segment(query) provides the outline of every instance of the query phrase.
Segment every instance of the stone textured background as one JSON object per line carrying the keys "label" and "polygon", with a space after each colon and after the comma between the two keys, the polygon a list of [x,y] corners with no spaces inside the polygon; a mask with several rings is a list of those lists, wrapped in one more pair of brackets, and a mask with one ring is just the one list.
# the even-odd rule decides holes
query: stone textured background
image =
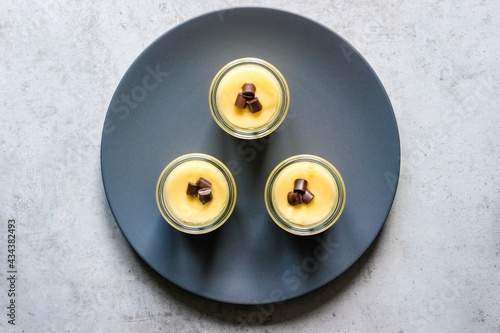
{"label": "stone textured background", "polygon": [[[50,0],[38,3],[31,1],[3,1],[0,7],[0,310],[0,332],[379,332],[500,332],[500,102],[499,98],[500,4],[497,0],[352,1],[348,0],[316,1],[182,1],[96,1]],[[402,148],[401,178],[394,206],[383,230],[369,251],[340,278],[313,293],[287,302],[262,307],[221,304],[192,295],[164,280],[139,259],[121,234],[107,206],[100,175],[100,140],[105,114],[115,88],[128,67],[146,46],[175,25],[207,11],[241,5],[254,5],[281,8],[310,17],[337,32],[354,45],[377,72],[391,99],[399,126]],[[16,285],[16,326],[7,324],[7,219],[16,219],[18,278]]]}

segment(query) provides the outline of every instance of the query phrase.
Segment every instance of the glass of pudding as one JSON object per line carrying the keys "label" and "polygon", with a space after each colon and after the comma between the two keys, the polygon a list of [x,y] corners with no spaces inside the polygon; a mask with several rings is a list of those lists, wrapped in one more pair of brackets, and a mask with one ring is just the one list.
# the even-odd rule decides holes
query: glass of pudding
{"label": "glass of pudding", "polygon": [[267,180],[264,197],[267,210],[271,217],[278,226],[292,234],[301,235],[313,235],[324,231],[331,227],[339,218],[345,206],[346,195],[345,184],[339,172],[333,165],[323,158],[312,155],[297,155],[284,160],[274,168]]}
{"label": "glass of pudding", "polygon": [[[211,84],[209,92],[209,104],[212,115],[217,124],[226,132],[241,139],[256,139],[268,135],[278,128],[285,118],[289,107],[289,91],[288,86],[283,76],[276,67],[265,61],[257,58],[242,58],[233,61],[224,66],[216,75]],[[253,85],[253,91],[245,93],[244,85]],[[259,109],[253,108],[255,99],[258,100]],[[241,93],[245,96],[246,100],[242,98]]]}
{"label": "glass of pudding", "polygon": [[230,216],[235,206],[237,194],[235,181],[229,169],[219,160],[209,155],[198,153],[182,155],[169,163],[160,174],[156,188],[156,199],[160,213],[171,226],[180,231],[191,234],[200,234],[207,233],[216,229],[223,225]]}

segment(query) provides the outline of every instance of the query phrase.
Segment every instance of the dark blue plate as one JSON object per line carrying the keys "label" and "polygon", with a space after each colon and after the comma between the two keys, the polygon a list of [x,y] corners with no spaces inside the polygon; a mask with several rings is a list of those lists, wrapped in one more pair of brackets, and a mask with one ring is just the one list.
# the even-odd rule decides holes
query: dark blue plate
{"label": "dark blue plate", "polygon": [[[400,170],[400,145],[396,120],[386,92],[371,67],[353,47],[336,33],[309,19],[280,10],[259,8],[236,8],[209,13],[182,23],[153,42],[133,63],[122,79],[110,103],[103,130],[101,152],[102,177],[108,201],[117,224],[135,251],[157,272],[180,287],[210,299],[239,304],[261,304],[289,299],[309,292],[331,281],[352,265],[367,249],[382,228],[394,199]],[[256,57],[269,61],[281,71],[289,85],[291,102],[288,116],[279,129],[268,137],[252,141],[236,139],[221,130],[213,120],[208,105],[208,89],[213,78],[220,68],[229,62],[240,57]],[[295,154],[313,154],[323,157],[336,166],[343,176],[347,191],[346,205],[342,216],[331,229],[319,235],[306,237],[289,234],[276,226],[267,213],[264,202],[264,185],[271,170],[284,159]],[[186,235],[172,228],[162,218],[155,203],[155,186],[161,171],[175,157],[194,152],[211,154],[226,164],[233,173],[237,184],[238,200],[233,215],[219,230],[205,235]]]}

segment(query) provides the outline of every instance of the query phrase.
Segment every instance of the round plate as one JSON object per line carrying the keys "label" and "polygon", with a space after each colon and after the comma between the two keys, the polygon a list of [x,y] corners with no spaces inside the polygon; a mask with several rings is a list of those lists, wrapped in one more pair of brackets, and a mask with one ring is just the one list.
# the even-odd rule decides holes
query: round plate
{"label": "round plate", "polygon": [[[400,146],[397,126],[391,104],[381,83],[369,65],[351,45],[331,30],[306,18],[279,10],[259,8],[236,8],[206,14],[185,22],[160,37],[139,56],[123,77],[111,101],[104,124],[101,149],[102,176],[108,201],[117,224],[135,251],[157,272],[180,287],[207,298],[236,304],[260,304],[285,300],[307,293],[331,281],[352,265],[367,249],[381,229],[391,208],[399,176]],[[222,66],[236,58],[255,57],[268,61],[279,69],[286,79],[290,90],[290,108],[287,117],[278,130],[266,138],[250,141],[234,138],[222,131],[212,119],[208,103],[208,92],[212,79]],[[326,232],[308,237],[292,235],[279,228],[267,214],[264,201],[264,188],[268,175],[277,164],[288,157],[296,154],[311,154],[323,157],[335,165],[344,178],[347,192],[346,205],[341,218]],[[232,216],[220,229],[205,235],[184,235],[165,222],[156,206],[155,187],[160,173],[169,162],[181,155],[195,152],[210,154],[222,161],[233,173],[237,184],[238,200]]]}

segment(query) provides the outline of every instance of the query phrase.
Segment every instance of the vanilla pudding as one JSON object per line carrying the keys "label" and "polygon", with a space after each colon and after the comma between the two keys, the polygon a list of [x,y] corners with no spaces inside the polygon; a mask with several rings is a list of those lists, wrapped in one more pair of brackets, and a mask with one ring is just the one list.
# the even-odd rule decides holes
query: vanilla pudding
{"label": "vanilla pudding", "polygon": [[[222,117],[230,124],[238,128],[257,129],[261,128],[267,124],[277,116],[277,107],[279,100],[279,83],[275,76],[268,70],[260,65],[252,64],[246,64],[237,67],[230,71],[221,79],[216,94],[218,107]],[[256,87],[256,93],[262,105],[262,110],[254,113],[249,112],[234,105],[234,98],[243,85],[248,82],[253,83]]]}
{"label": "vanilla pudding", "polygon": [[[342,212],[345,202],[345,186],[341,176],[335,168],[327,161],[319,157],[311,155],[297,155],[282,162],[275,168],[269,177],[266,185],[265,194],[266,207],[270,215],[277,224],[284,229],[294,234],[305,235],[315,234],[325,230],[335,223]],[[298,192],[293,189],[296,180],[304,180],[307,184],[307,190],[314,196],[308,200],[298,204],[289,202],[288,193]]]}
{"label": "vanilla pudding", "polygon": [[[180,157],[171,162],[162,172],[158,181],[156,194],[158,207],[162,215],[172,226],[181,231],[189,233],[203,233],[211,231],[223,224],[230,217],[236,201],[236,189],[233,177],[228,169],[219,161],[213,157],[203,154],[188,154]],[[202,193],[203,188],[207,186],[211,193],[209,200],[202,200],[203,196],[197,193],[191,194],[187,191],[188,186],[196,186],[201,178],[209,185],[199,187],[198,193]]]}
{"label": "vanilla pudding", "polygon": [[[269,134],[277,128],[284,119],[288,111],[289,99],[289,93],[287,84],[281,73],[272,65],[262,60],[254,58],[242,58],[229,63],[220,70],[215,77],[210,88],[209,97],[209,103],[214,119],[223,130],[234,136],[245,139],[255,139]],[[235,105],[235,100],[245,84],[253,84],[255,88],[255,96],[260,103],[258,111]],[[248,102],[251,107],[251,100],[249,97]]]}

